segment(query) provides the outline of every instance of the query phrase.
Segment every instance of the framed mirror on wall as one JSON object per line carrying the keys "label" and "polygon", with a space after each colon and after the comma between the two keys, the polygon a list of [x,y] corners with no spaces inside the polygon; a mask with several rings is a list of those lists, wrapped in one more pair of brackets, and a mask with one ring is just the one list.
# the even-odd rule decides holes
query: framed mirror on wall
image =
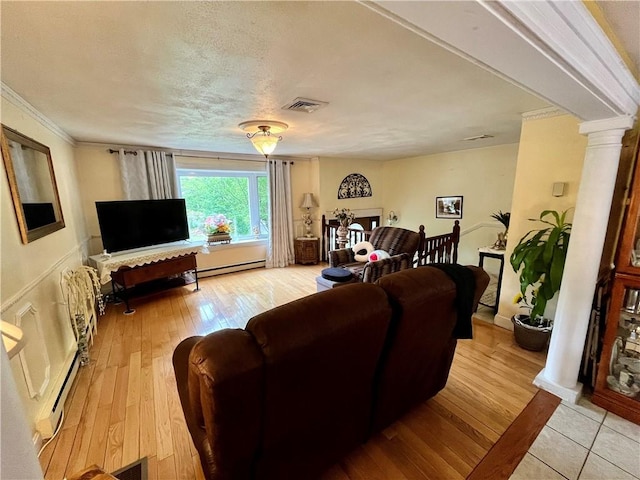
{"label": "framed mirror on wall", "polygon": [[1,125],[1,150],[22,241],[26,244],[61,229],[65,226],[49,147],[42,144],[8,127]]}

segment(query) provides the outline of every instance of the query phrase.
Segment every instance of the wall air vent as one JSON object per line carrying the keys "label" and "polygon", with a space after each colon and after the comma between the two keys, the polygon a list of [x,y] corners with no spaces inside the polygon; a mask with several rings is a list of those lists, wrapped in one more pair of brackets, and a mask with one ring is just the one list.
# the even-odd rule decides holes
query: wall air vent
{"label": "wall air vent", "polygon": [[473,141],[483,139],[494,138],[494,136],[492,135],[484,134],[480,134],[482,135],[478,135],[469,137],[462,139],[465,141]]}
{"label": "wall air vent", "polygon": [[311,113],[317,110],[326,106],[330,102],[326,102],[299,97],[292,101],[282,107],[283,110],[296,111],[298,112]]}

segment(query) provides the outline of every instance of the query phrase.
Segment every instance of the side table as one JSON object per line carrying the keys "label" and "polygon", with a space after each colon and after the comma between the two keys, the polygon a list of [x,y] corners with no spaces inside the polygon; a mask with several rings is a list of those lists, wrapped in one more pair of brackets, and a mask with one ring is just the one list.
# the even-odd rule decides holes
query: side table
{"label": "side table", "polygon": [[295,262],[298,264],[317,264],[319,260],[319,238],[315,237],[299,237],[294,240],[295,258]]}
{"label": "side table", "polygon": [[482,247],[478,249],[479,255],[479,266],[483,267],[485,257],[490,258],[496,259],[500,261],[499,273],[497,282],[495,303],[491,305],[482,302],[478,302],[485,306],[493,308],[494,314],[497,313],[498,309],[500,296],[504,265],[504,258],[505,250],[497,250],[490,247]]}

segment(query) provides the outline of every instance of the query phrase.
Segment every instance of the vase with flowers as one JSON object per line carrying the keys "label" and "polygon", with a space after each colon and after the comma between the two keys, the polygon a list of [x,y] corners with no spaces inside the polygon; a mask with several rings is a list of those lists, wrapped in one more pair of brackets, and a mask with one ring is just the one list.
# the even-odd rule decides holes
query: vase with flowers
{"label": "vase with flowers", "polygon": [[337,238],[338,248],[344,248],[347,242],[348,226],[352,223],[355,218],[355,214],[348,208],[344,208],[340,209],[336,208],[333,212],[334,217],[337,219],[340,225],[337,229]]}
{"label": "vase with flowers", "polygon": [[209,216],[205,219],[204,226],[204,231],[207,237],[209,243],[216,243],[221,242],[226,243],[230,243],[231,239],[230,232],[231,234],[231,221],[223,214],[214,214]]}

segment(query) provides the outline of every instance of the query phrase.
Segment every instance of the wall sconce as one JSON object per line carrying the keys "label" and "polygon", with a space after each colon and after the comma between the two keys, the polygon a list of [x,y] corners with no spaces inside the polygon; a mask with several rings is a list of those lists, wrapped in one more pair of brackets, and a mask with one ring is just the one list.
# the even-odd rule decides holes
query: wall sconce
{"label": "wall sconce", "polygon": [[310,211],[310,209],[318,206],[314,198],[312,193],[303,193],[303,200],[300,206],[301,209],[306,209],[306,213],[303,213],[302,218],[305,225],[306,230],[305,237],[312,237],[311,228],[312,221]]}
{"label": "wall sconce", "polygon": [[256,150],[267,158],[275,149],[279,141],[283,140],[281,136],[274,135],[286,130],[288,126],[286,123],[268,120],[240,122],[239,127],[248,132],[246,136],[252,143]]}
{"label": "wall sconce", "polygon": [[392,225],[398,222],[398,217],[396,213],[392,210],[390,211],[389,212],[387,218],[387,225],[391,226]]}
{"label": "wall sconce", "polygon": [[21,328],[13,324],[4,321],[0,321],[0,330],[4,346],[10,359],[20,352],[24,346],[25,341],[23,332]]}
{"label": "wall sconce", "polygon": [[552,195],[555,197],[560,197],[564,195],[564,191],[565,189],[566,183],[562,182],[555,182],[557,183],[553,183],[552,191]]}

